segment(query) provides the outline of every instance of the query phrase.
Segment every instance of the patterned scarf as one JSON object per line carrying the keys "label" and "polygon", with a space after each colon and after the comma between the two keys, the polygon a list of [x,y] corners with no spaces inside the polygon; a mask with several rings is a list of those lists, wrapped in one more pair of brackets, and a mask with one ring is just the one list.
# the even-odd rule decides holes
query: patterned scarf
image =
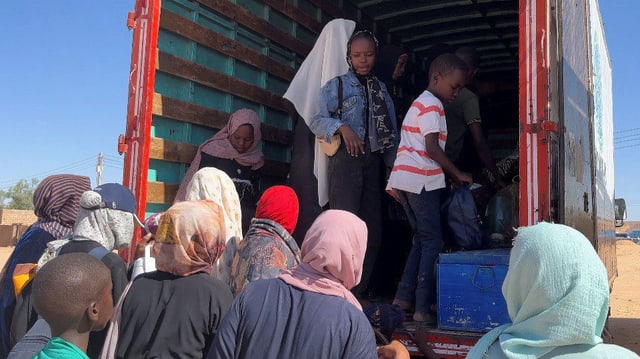
{"label": "patterned scarf", "polygon": [[156,269],[180,276],[186,276],[201,272],[211,274],[215,263],[224,250],[225,227],[224,216],[221,207],[212,201],[204,200],[200,201],[186,201],[175,204],[162,215],[156,234],[153,249],[156,260]]}
{"label": "patterned scarf", "polygon": [[393,129],[393,126],[385,100],[385,97],[378,79],[374,75],[366,77],[366,84],[369,108],[368,129],[375,129],[377,142],[378,146],[383,149],[389,148],[393,147],[394,144],[393,140],[395,136]]}
{"label": "patterned scarf", "polygon": [[65,174],[62,175],[54,175],[47,177],[40,182],[33,195],[34,213],[38,217],[38,221],[32,226],[40,228],[49,233],[56,239],[61,239],[71,234],[79,208],[79,199],[83,192],[91,190],[89,177]]}

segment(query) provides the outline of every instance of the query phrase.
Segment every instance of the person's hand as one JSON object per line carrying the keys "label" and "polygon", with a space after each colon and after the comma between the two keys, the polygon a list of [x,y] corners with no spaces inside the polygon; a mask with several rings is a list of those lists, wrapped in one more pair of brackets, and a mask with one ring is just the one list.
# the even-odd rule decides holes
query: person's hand
{"label": "person's hand", "polygon": [[364,143],[357,135],[349,125],[343,125],[338,128],[338,131],[341,135],[344,142],[345,148],[348,154],[356,157],[360,154],[364,154]]}
{"label": "person's hand", "polygon": [[455,184],[459,186],[465,184],[469,185],[473,183],[473,180],[471,175],[467,173],[463,172],[459,172],[459,173],[455,175],[453,179],[454,179]]}
{"label": "person's hand", "polygon": [[151,233],[147,233],[136,246],[136,250],[134,260],[139,258],[144,257],[146,245],[153,241],[153,236]]}
{"label": "person's hand", "polygon": [[397,340],[393,340],[390,344],[383,346],[378,347],[377,351],[379,359],[409,359],[410,357],[409,353],[405,346]]}
{"label": "person's hand", "polygon": [[397,190],[393,189],[386,190],[386,191],[396,202],[400,202],[400,198],[398,193]]}

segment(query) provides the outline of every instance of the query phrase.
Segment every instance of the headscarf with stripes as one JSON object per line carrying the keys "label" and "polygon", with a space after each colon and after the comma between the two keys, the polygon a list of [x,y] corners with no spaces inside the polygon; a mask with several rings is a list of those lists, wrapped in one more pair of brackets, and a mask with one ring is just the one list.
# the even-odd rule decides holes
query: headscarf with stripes
{"label": "headscarf with stripes", "polygon": [[91,189],[89,177],[67,174],[49,176],[42,180],[35,190],[33,195],[34,213],[39,219],[33,226],[38,227],[51,234],[54,238],[59,239],[71,234],[79,208],[79,199],[83,192]]}

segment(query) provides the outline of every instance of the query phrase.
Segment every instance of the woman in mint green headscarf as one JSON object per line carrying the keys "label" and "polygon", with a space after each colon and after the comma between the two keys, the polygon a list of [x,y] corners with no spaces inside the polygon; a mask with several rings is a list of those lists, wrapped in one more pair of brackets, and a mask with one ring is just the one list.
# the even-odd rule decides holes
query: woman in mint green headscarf
{"label": "woman in mint green headscarf", "polygon": [[566,358],[639,358],[636,354],[622,347],[603,343],[601,337],[609,307],[609,289],[606,269],[589,241],[577,230],[560,224],[540,223],[533,226],[520,228],[515,239],[508,270],[502,289],[512,323],[501,326],[484,335],[466,358]]}

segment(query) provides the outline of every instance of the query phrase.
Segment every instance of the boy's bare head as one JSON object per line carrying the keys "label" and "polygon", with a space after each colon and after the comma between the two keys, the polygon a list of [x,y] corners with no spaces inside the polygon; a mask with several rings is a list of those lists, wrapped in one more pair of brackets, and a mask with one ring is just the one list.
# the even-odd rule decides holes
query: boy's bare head
{"label": "boy's bare head", "polygon": [[447,102],[453,101],[456,97],[460,89],[465,86],[468,71],[468,67],[460,58],[453,54],[444,54],[435,58],[431,64],[429,70],[429,85],[428,90],[442,101]]}
{"label": "boy's bare head", "polygon": [[32,292],[34,307],[37,312],[50,325],[53,336],[58,336],[70,330],[76,330],[80,333],[101,330],[106,326],[113,310],[112,289],[111,275],[108,268],[99,260],[93,256],[85,253],[71,253],[56,257],[41,268],[34,279]]}

